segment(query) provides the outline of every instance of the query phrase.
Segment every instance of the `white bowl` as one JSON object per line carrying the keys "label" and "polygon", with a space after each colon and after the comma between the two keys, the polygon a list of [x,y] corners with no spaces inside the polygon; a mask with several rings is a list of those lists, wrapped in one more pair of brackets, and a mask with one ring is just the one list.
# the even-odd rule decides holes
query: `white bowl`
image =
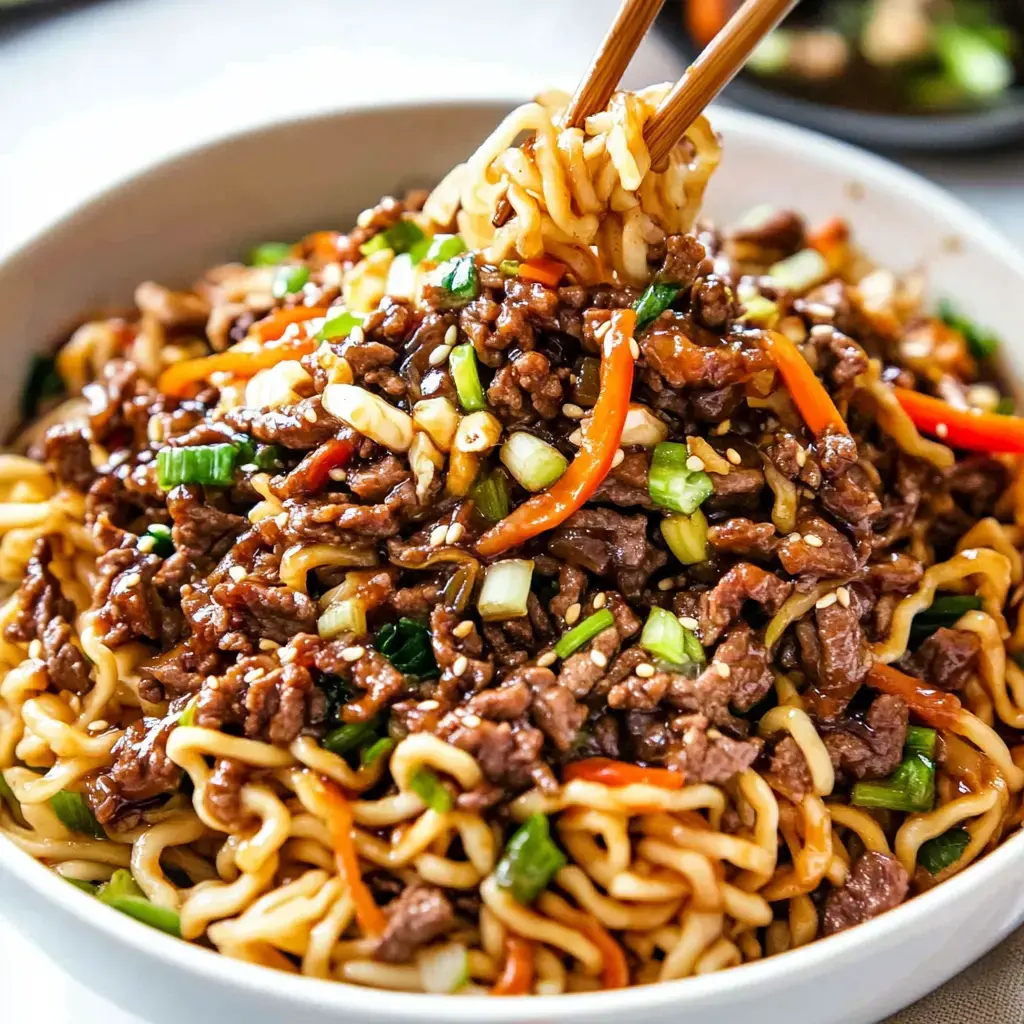
{"label": "white bowl", "polygon": [[[305,979],[241,963],[162,935],[90,899],[10,844],[0,841],[0,898],[5,913],[80,982],[157,1024],[210,1024],[242,1019],[249,1024],[357,1024],[515,1022],[620,1022],[714,1024],[869,1024],[923,995],[992,947],[1024,919],[1024,837],[1015,837],[966,872],[870,923],[779,957],[710,975],[619,992],[519,999],[481,999],[400,994]],[[378,107],[273,125],[190,152],[116,186],[71,214],[0,265],[0,307],[10,374],[0,375],[0,398],[12,409],[30,353],[57,340],[84,310],[129,301],[135,284],[148,277],[168,283],[192,281],[205,266],[233,257],[261,239],[294,237],[314,227],[344,226],[382,193],[433,182],[453,163],[467,155],[510,105],[491,102]],[[725,159],[710,191],[706,212],[723,222],[764,201],[799,208],[814,221],[840,213],[853,219],[858,239],[876,259],[898,270],[926,265],[937,294],[954,296],[964,309],[1008,338],[1007,366],[1024,380],[1024,348],[1011,344],[1021,322],[1024,258],[973,213],[926,182],[883,161],[811,133],[724,109],[714,118],[725,139]]]}

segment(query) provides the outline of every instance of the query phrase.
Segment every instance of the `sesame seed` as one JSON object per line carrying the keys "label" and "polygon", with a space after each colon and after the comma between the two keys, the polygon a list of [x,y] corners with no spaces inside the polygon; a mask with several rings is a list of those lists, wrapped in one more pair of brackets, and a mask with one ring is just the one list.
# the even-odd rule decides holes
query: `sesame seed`
{"label": "sesame seed", "polygon": [[702,459],[698,456],[694,455],[690,455],[686,461],[686,468],[691,471],[698,472],[705,470],[705,465]]}
{"label": "sesame seed", "polygon": [[554,664],[557,660],[557,655],[553,650],[549,650],[538,657],[536,661],[537,666],[542,667],[548,667]]}
{"label": "sesame seed", "polygon": [[453,635],[458,638],[462,639],[468,636],[473,632],[475,625],[471,620],[462,620],[453,630]]}
{"label": "sesame seed", "polygon": [[801,445],[797,450],[795,458],[798,467],[803,468],[807,461],[808,453]]}
{"label": "sesame seed", "polygon": [[607,604],[607,595],[601,591],[593,598],[593,605],[594,609],[601,609]]}
{"label": "sesame seed", "polygon": [[335,482],[344,482],[347,478],[347,471],[340,467],[336,467],[329,470],[328,475],[331,480]]}
{"label": "sesame seed", "polygon": [[241,471],[249,473],[256,472],[259,467],[254,463],[246,463],[240,466]]}
{"label": "sesame seed", "polygon": [[258,645],[260,650],[267,652],[278,649],[281,645],[277,642],[268,638],[261,638]]}
{"label": "sesame seed", "polygon": [[151,553],[155,545],[155,538],[149,535],[146,535],[139,538],[136,545],[139,550],[145,553]]}
{"label": "sesame seed", "polygon": [[348,338],[351,345],[358,345],[363,343],[365,339],[365,332],[361,326],[355,326],[350,332]]}
{"label": "sesame seed", "polygon": [[819,324],[811,327],[810,332],[810,337],[815,339],[831,337],[833,330],[832,326],[827,324]]}
{"label": "sesame seed", "polygon": [[786,540],[790,542],[795,543],[802,541],[802,535],[797,532],[793,532],[787,536]]}
{"label": "sesame seed", "polygon": [[317,414],[315,408],[309,407],[303,412],[304,419],[311,424],[315,424],[317,421]]}
{"label": "sesame seed", "polygon": [[369,226],[374,216],[374,211],[370,207],[360,212],[356,220],[357,225],[364,228]]}
{"label": "sesame seed", "polygon": [[87,726],[87,731],[91,733],[100,733],[109,728],[109,723],[103,719],[99,719],[92,722]]}
{"label": "sesame seed", "polygon": [[811,547],[819,548],[823,546],[823,542],[821,538],[815,534],[805,534],[803,537],[804,542]]}
{"label": "sesame seed", "polygon": [[430,546],[435,547],[442,545],[444,542],[447,534],[448,528],[445,524],[440,524],[431,531],[429,538],[429,542]]}
{"label": "sesame seed", "polygon": [[43,647],[41,641],[37,639],[33,639],[29,645],[28,649],[29,657],[38,660],[42,658],[43,654]]}
{"label": "sesame seed", "polygon": [[851,603],[850,591],[844,586],[839,586],[836,591],[836,596],[840,605],[845,608],[849,608]]}
{"label": "sesame seed", "polygon": [[927,338],[916,338],[903,341],[900,347],[901,353],[904,358],[914,359],[915,358],[927,358],[932,354],[933,344],[931,340]]}
{"label": "sesame seed", "polygon": [[837,602],[837,595],[835,592],[831,592],[818,599],[815,603],[815,608],[820,609],[825,609],[831,606]]}
{"label": "sesame seed", "polygon": [[601,668],[607,667],[608,661],[607,657],[600,650],[590,650],[590,660],[596,665]]}
{"label": "sesame seed", "polygon": [[580,429],[576,429],[569,435],[568,439],[570,443],[577,447],[582,444],[582,433]]}
{"label": "sesame seed", "polygon": [[726,662],[714,662],[714,668],[719,677],[723,679],[729,678],[731,674],[731,668]]}
{"label": "sesame seed", "polygon": [[713,433],[718,436],[724,435],[731,430],[731,420],[727,418],[714,428]]}
{"label": "sesame seed", "polygon": [[723,733],[722,735],[721,731],[713,727],[711,727],[706,731],[706,735],[709,739],[716,740],[722,738]]}
{"label": "sesame seed", "polygon": [[157,416],[151,416],[147,423],[147,436],[150,441],[157,443],[162,442],[165,438],[165,432],[163,420]]}
{"label": "sesame seed", "polygon": [[680,616],[679,621],[682,626],[692,631],[696,630],[699,625],[697,619],[687,616]]}
{"label": "sesame seed", "polygon": [[252,683],[260,678],[265,674],[265,670],[261,667],[256,667],[243,675],[243,682]]}
{"label": "sesame seed", "polygon": [[595,339],[602,339],[611,327],[611,323],[610,319],[600,324],[594,331],[594,335]]}
{"label": "sesame seed", "polygon": [[462,722],[466,727],[475,728],[481,725],[481,720],[478,715],[471,713],[463,717]]}
{"label": "sesame seed", "polygon": [[651,678],[655,673],[654,666],[648,663],[641,663],[636,667],[634,671],[637,676],[641,678]]}
{"label": "sesame seed", "polygon": [[451,346],[447,345],[441,345],[434,349],[428,357],[428,361],[431,366],[438,366],[444,363],[449,358],[451,351]]}
{"label": "sesame seed", "polygon": [[823,303],[806,303],[805,310],[809,315],[824,319],[833,319],[836,312],[834,308]]}
{"label": "sesame seed", "polygon": [[638,344],[634,339],[630,339],[630,350],[632,357],[634,361],[640,359],[640,349]]}
{"label": "sesame seed", "polygon": [[939,437],[944,438],[948,437],[948,428],[947,424],[943,423],[938,423],[936,426],[936,432]]}
{"label": "sesame seed", "polygon": [[365,653],[365,648],[361,646],[355,646],[344,649],[341,653],[342,659],[351,663],[360,659]]}
{"label": "sesame seed", "polygon": [[121,585],[125,587],[132,587],[138,585],[141,580],[141,575],[137,572],[132,572],[124,575],[121,579]]}
{"label": "sesame seed", "polygon": [[418,709],[422,711],[428,711],[437,710],[440,706],[438,700],[428,699],[418,703]]}
{"label": "sesame seed", "polygon": [[240,582],[246,578],[247,572],[245,568],[239,565],[233,565],[228,570],[228,574],[235,583]]}
{"label": "sesame seed", "polygon": [[444,344],[451,347],[455,345],[458,337],[458,330],[456,324],[451,324],[447,329],[444,338]]}
{"label": "sesame seed", "polygon": [[564,617],[566,624],[571,626],[579,619],[581,612],[581,605],[578,603],[573,603],[566,611]]}
{"label": "sesame seed", "polygon": [[460,676],[468,669],[468,658],[463,655],[459,655],[456,659],[452,666],[453,675]]}
{"label": "sesame seed", "polygon": [[457,543],[464,533],[464,526],[460,523],[454,523],[446,529],[445,542],[450,545]]}
{"label": "sesame seed", "polygon": [[671,577],[660,580],[657,584],[657,589],[664,592],[672,589],[675,585],[675,579]]}
{"label": "sesame seed", "polygon": [[625,452],[620,448],[617,449],[612,461],[612,468],[615,468],[622,464],[625,458]]}
{"label": "sesame seed", "polygon": [[735,449],[731,447],[727,449],[726,456],[729,463],[736,466],[740,465],[742,460],[740,455]]}
{"label": "sesame seed", "polygon": [[295,660],[297,656],[297,652],[295,648],[291,647],[286,647],[281,649],[278,656],[281,663],[287,664]]}
{"label": "sesame seed", "polygon": [[561,410],[564,416],[571,419],[582,419],[585,414],[583,408],[574,403],[567,403],[563,405]]}

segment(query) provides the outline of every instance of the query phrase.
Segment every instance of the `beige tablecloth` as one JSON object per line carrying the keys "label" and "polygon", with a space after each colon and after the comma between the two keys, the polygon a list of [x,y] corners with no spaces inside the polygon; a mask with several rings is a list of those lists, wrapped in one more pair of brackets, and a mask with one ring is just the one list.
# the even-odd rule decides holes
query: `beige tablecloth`
{"label": "beige tablecloth", "polygon": [[1024,928],[990,953],[936,991],[912,1006],[890,1018],[885,1024],[1022,1024],[1024,1020]]}

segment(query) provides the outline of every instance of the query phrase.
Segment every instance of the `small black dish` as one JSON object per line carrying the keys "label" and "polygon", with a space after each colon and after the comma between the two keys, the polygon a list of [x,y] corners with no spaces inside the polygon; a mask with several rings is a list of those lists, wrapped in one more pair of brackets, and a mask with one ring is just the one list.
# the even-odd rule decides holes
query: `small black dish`
{"label": "small black dish", "polygon": [[[936,115],[883,114],[818,103],[766,88],[742,73],[725,91],[724,98],[733,104],[764,114],[799,124],[873,148],[927,151],[1006,146],[1024,139],[1024,89],[1016,88],[1004,104],[984,110]],[[692,61],[698,53],[683,24],[678,0],[667,0],[658,18],[657,28],[686,62]]]}

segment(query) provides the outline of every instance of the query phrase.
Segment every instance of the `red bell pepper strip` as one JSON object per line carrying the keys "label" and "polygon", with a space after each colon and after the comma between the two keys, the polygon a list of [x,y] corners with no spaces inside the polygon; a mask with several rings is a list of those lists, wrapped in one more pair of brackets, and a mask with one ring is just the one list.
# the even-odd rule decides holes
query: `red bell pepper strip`
{"label": "red bell pepper strip", "polygon": [[564,474],[546,491],[531,498],[483,535],[477,545],[478,553],[485,557],[497,555],[559,525],[582,506],[596,490],[611,469],[620,441],[629,405],[634,371],[631,343],[635,322],[635,312],[629,308],[612,313],[609,326],[602,339],[602,355],[600,373],[600,392],[591,417],[583,433],[580,450]]}
{"label": "red bell pepper strip", "polygon": [[663,789],[674,790],[683,788],[685,781],[683,774],[666,769],[652,768],[605,758],[590,758],[568,764],[563,770],[563,780],[567,782],[577,780],[595,782],[615,788],[636,784],[652,785]]}
{"label": "red bell pepper strip", "polygon": [[536,257],[520,264],[517,273],[518,277],[525,280],[538,282],[550,288],[556,287],[566,272],[566,265],[549,257]]}
{"label": "red bell pepper strip", "polygon": [[627,960],[621,946],[593,916],[586,912],[564,908],[560,915],[563,921],[579,931],[598,948],[602,955],[603,963],[601,974],[603,990],[623,989],[629,985],[629,972]]}
{"label": "red bell pepper strip", "polygon": [[888,665],[876,663],[871,666],[866,679],[867,685],[886,693],[902,697],[912,711],[933,727],[951,729],[957,724],[962,705],[955,695],[936,689],[924,681],[908,675]]}
{"label": "red bell pepper strip", "polygon": [[509,934],[505,941],[505,959],[501,974],[491,990],[492,995],[504,996],[525,995],[529,993],[532,987],[534,974],[533,961],[533,943],[517,935]]}
{"label": "red bell pepper strip", "polygon": [[302,493],[313,494],[326,484],[331,470],[343,467],[348,461],[357,446],[357,436],[353,433],[349,433],[345,436],[328,440],[304,458],[288,477],[284,489],[289,495]]}
{"label": "red bell pepper strip", "polygon": [[959,409],[939,399],[907,388],[895,387],[894,392],[898,401],[919,430],[936,437],[955,448],[994,453],[1024,453],[1024,418]]}
{"label": "red bell pepper strip", "polygon": [[386,918],[362,878],[358,862],[358,856],[352,837],[354,823],[350,804],[340,787],[328,779],[321,778],[321,786],[327,809],[326,823],[330,834],[339,873],[345,882],[354,905],[356,920],[366,936],[375,937],[382,935],[386,926]]}
{"label": "red bell pepper strip", "polygon": [[290,324],[303,322],[325,316],[327,309],[303,307],[279,311],[253,327],[252,331],[263,344],[260,348],[244,348],[236,347],[212,355],[184,361],[172,365],[162,373],[158,381],[158,389],[164,394],[180,397],[186,395],[193,384],[205,380],[214,372],[228,372],[237,377],[250,378],[260,371],[285,360],[296,359],[313,351],[319,342],[306,331],[295,338],[279,340]]}
{"label": "red bell pepper strip", "polygon": [[849,434],[848,428],[827,391],[797,347],[788,337],[779,332],[768,330],[763,332],[761,345],[781,376],[792,398],[808,427],[817,438],[830,431]]}

